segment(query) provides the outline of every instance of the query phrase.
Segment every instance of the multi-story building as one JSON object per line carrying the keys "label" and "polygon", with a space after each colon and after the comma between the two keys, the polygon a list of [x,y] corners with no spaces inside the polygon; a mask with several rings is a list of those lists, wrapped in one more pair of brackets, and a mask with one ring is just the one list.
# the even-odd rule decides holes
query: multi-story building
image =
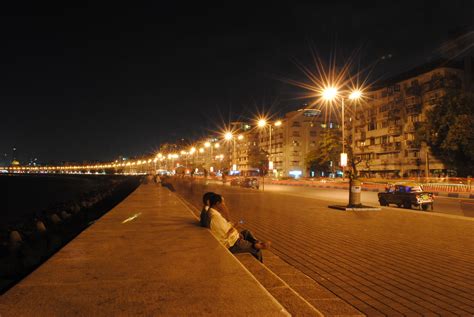
{"label": "multi-story building", "polygon": [[247,122],[231,122],[231,129],[234,135],[234,139],[230,142],[233,147],[235,144],[235,153],[232,148],[231,155],[231,165],[236,164],[236,169],[240,171],[245,170],[249,170],[256,167],[252,165],[250,156],[254,149],[258,148],[258,134],[254,126]]}
{"label": "multi-story building", "polygon": [[362,175],[372,177],[428,176],[438,173],[446,173],[445,166],[431,155],[429,148],[415,139],[415,132],[418,124],[425,120],[426,110],[437,102],[439,98],[445,95],[448,89],[461,89],[463,84],[464,72],[462,63],[442,61],[436,61],[419,67],[390,79],[372,88],[368,95],[367,102],[361,105],[356,111],[355,119],[350,123],[346,122],[353,134],[352,141],[355,156],[359,156],[362,160],[358,167]]}
{"label": "multi-story building", "polygon": [[[309,169],[306,163],[307,154],[311,151],[316,150],[318,137],[322,129],[329,128],[338,128],[337,124],[333,122],[325,122],[324,117],[319,110],[311,109],[302,109],[286,113],[278,126],[271,124],[259,130],[259,143],[262,148],[269,153],[269,160],[273,161],[273,172],[275,176],[306,177],[315,175]],[[270,128],[271,130],[271,144],[270,141]]]}

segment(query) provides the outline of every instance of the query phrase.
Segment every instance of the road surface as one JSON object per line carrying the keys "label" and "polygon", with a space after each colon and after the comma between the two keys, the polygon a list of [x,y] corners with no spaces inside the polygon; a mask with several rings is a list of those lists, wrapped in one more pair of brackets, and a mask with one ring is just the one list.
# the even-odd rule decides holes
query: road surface
{"label": "road surface", "polygon": [[[276,192],[287,195],[291,195],[301,197],[314,198],[327,201],[330,203],[340,203],[347,204],[348,200],[348,190],[336,189],[328,189],[313,187],[294,186],[282,185],[265,184],[265,191],[270,192]],[[468,199],[457,198],[439,197],[439,196],[435,198],[434,213],[438,213],[455,215],[469,217],[474,217],[474,200]],[[374,206],[379,206],[377,192],[363,191],[361,193],[361,199],[362,203]],[[390,209],[394,208],[401,209],[392,204],[390,208],[382,207],[385,209]]]}

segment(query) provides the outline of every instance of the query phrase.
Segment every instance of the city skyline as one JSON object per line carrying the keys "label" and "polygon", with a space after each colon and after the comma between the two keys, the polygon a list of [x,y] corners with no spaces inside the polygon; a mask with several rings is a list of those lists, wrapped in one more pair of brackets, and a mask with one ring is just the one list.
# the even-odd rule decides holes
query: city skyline
{"label": "city skyline", "polygon": [[[296,109],[308,100],[299,100],[302,90],[285,83],[278,78],[305,79],[293,61],[312,67],[311,46],[326,61],[332,57],[341,63],[356,50],[361,52],[357,62],[364,68],[377,62],[370,79],[375,82],[441,55],[443,43],[470,28],[471,6],[462,3],[440,2],[436,4],[421,1],[410,4],[410,11],[403,11],[403,6],[392,4],[388,8],[378,9],[367,3],[358,3],[357,7],[348,3],[278,7],[201,8],[161,7],[146,5],[129,8],[113,7],[51,8],[30,6],[27,10],[12,7],[4,12],[5,38],[1,55],[4,59],[0,100],[6,112],[6,120],[0,128],[0,153],[7,153],[16,145],[23,161],[34,157],[43,162],[54,161],[110,160],[116,157],[142,155],[156,150],[160,144],[180,138],[197,138],[203,134],[199,131],[212,132],[218,123],[249,118],[258,111],[285,112]],[[87,149],[76,146],[88,143]]]}

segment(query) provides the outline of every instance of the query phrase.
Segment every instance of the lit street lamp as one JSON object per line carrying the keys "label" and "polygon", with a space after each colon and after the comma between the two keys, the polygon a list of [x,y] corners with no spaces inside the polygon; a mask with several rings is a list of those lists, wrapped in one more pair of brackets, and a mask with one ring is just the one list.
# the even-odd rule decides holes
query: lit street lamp
{"label": "lit street lamp", "polygon": [[[342,132],[342,145],[341,162],[341,166],[344,168],[347,164],[347,153],[345,153],[345,116],[344,118],[345,111],[345,107],[344,103],[345,99],[344,96],[340,95],[338,89],[331,86],[324,89],[322,93],[323,99],[327,101],[334,101],[339,97],[341,100],[341,110]],[[359,90],[354,90],[349,94],[348,99],[354,101],[359,100],[362,96],[362,92]]]}
{"label": "lit street lamp", "polygon": [[[342,132],[342,152],[340,156],[340,164],[343,169],[343,178],[344,176],[344,171],[347,164],[347,153],[345,153],[345,122],[344,113],[345,105],[344,107],[345,96],[340,94],[337,88],[333,86],[330,86],[323,89],[321,94],[323,99],[329,102],[337,100],[339,96],[341,103],[341,110]],[[350,178],[349,195],[349,206],[354,206],[361,205],[360,200],[360,182],[353,179],[357,176],[352,174]],[[355,101],[360,100],[362,96],[362,92],[358,89],[354,89],[346,98],[350,100]],[[353,156],[350,160],[354,160]]]}
{"label": "lit street lamp", "polygon": [[[270,123],[266,123],[268,122],[264,119],[259,119],[258,122],[258,127],[263,128],[267,126],[268,124],[269,128],[269,170],[273,170],[272,151],[272,129],[273,125]],[[274,126],[278,127],[282,125],[282,121],[280,120],[279,120],[274,123]]]}
{"label": "lit street lamp", "polygon": [[[234,136],[232,132],[229,131],[224,134],[224,139],[228,141],[233,141],[232,162],[232,170],[236,171],[236,141]],[[240,134],[239,137],[241,136]],[[243,136],[242,137],[243,139]]]}

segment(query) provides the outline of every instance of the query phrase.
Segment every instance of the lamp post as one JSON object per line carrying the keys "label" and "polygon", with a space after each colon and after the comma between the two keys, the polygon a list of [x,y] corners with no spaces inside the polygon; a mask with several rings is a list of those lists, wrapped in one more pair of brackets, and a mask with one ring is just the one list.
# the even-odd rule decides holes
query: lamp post
{"label": "lamp post", "polygon": [[195,161],[195,155],[196,149],[193,145],[193,147],[191,147],[188,153],[192,155],[192,170],[194,170],[196,162]]}
{"label": "lamp post", "polygon": [[[258,127],[263,128],[267,126],[268,124],[269,128],[269,147],[268,145],[269,153],[269,169],[272,170],[273,170],[272,151],[272,129],[273,125],[270,123],[266,123],[268,122],[264,119],[260,119],[259,121],[258,119]],[[281,126],[282,122],[283,121],[279,120],[274,123],[274,124],[276,127]]]}
{"label": "lamp post", "polygon": [[213,159],[212,161],[213,149],[211,144],[208,140],[208,142],[205,142],[204,145],[205,148],[210,148],[209,163],[209,170],[210,172],[212,165],[212,163]]}
{"label": "lamp post", "polygon": [[[241,145],[239,142],[239,152],[240,153],[236,154],[236,170],[240,170],[239,167],[239,162],[238,162],[240,159],[240,154],[242,153],[241,149]],[[239,134],[237,138],[240,142],[241,141],[244,139],[244,135],[243,134]]]}
{"label": "lamp post", "polygon": [[[345,168],[347,165],[347,154],[345,151],[345,120],[344,113],[345,107],[344,103],[346,96],[340,94],[337,88],[333,86],[329,86],[322,90],[322,98],[327,101],[334,101],[340,98],[341,102],[342,140],[342,152],[340,156],[341,166],[343,169],[343,178],[344,176]],[[361,205],[360,201],[360,197],[361,187],[360,181],[356,180],[357,175],[354,175],[355,171],[353,170],[350,177],[349,192],[349,202],[348,206],[357,206]],[[355,101],[359,100],[362,96],[362,92],[356,88],[355,90],[351,91],[347,97],[350,100]],[[354,165],[354,159],[355,158],[351,157],[352,165]]]}
{"label": "lamp post", "polygon": [[235,172],[236,168],[235,158],[236,154],[236,141],[234,136],[232,132],[228,131],[229,132],[226,132],[224,136],[225,140],[230,141],[232,140],[233,144],[232,156],[232,160],[231,164],[233,165],[231,167]]}

